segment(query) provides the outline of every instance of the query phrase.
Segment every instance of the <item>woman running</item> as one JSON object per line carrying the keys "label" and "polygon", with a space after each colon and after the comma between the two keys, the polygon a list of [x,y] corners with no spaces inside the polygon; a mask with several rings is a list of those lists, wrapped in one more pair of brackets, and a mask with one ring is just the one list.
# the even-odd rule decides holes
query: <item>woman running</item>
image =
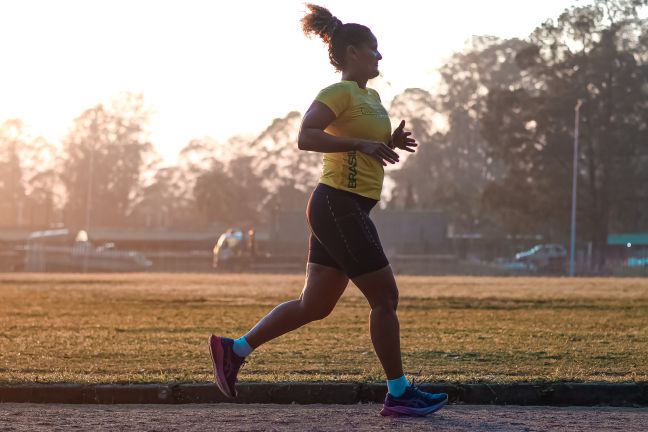
{"label": "woman running", "polygon": [[366,87],[367,81],[379,75],[378,64],[382,57],[377,48],[377,39],[366,26],[350,23],[344,24],[323,7],[307,4],[310,11],[301,21],[304,33],[320,36],[328,46],[330,62],[342,75],[341,81],[321,90],[304,116],[298,138],[298,145],[301,150],[323,153],[323,169],[321,177],[309,200],[306,214],[311,233],[305,285],[299,298],[277,306],[242,337],[233,339],[211,335],[209,342],[216,383],[225,396],[236,397],[237,374],[246,357],[262,344],[313,321],[322,319],[330,314],[351,279],[368,300],[370,307],[370,331],[372,344],[386,374],[388,390],[381,415],[426,415],[439,409],[447,403],[447,393],[433,394],[424,392],[405,378],[401,359],[399,325],[397,316],[398,290],[392,270],[384,253],[375,227],[368,215],[380,198],[385,166],[400,160],[394,148],[412,152],[417,145],[410,132],[404,132],[404,120],[391,134],[391,123],[376,91]]}

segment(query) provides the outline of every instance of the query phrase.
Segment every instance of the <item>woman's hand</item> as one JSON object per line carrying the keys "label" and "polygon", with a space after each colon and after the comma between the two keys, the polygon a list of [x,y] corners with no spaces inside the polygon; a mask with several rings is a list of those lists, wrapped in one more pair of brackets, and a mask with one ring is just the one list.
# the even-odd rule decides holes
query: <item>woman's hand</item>
{"label": "woman's hand", "polygon": [[406,120],[402,120],[398,127],[394,131],[392,135],[391,143],[393,148],[397,148],[411,152],[415,152],[414,148],[418,145],[414,138],[410,137],[411,133],[408,131],[404,131],[405,121]]}
{"label": "woman's hand", "polygon": [[399,161],[399,155],[382,142],[366,140],[357,140],[356,147],[357,150],[370,156],[377,160],[384,166],[385,166],[389,163],[393,164]]}

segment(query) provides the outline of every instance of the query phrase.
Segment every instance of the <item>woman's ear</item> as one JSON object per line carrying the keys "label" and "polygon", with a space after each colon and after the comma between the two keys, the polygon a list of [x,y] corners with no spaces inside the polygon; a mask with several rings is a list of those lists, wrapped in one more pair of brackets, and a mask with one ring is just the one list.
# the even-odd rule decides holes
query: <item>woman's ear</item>
{"label": "woman's ear", "polygon": [[350,58],[354,60],[357,60],[358,56],[358,51],[356,47],[352,45],[348,45],[346,50],[347,58]]}

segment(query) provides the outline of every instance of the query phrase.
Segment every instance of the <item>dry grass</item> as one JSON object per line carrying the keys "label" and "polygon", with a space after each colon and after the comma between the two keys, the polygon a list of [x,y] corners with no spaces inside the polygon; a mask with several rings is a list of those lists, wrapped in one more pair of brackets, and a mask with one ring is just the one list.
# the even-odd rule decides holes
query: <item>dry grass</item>
{"label": "dry grass", "polygon": [[[293,275],[187,275],[163,274],[118,275],[0,274],[0,382],[205,382],[212,379],[206,343],[209,333],[239,336],[278,303],[298,296],[304,279]],[[401,299],[399,307],[404,361],[408,373],[419,373],[422,380],[475,382],[560,381],[648,381],[648,279],[487,278],[477,277],[399,277]],[[381,368],[372,350],[368,332],[368,305],[356,288],[350,285],[332,316],[277,339],[256,351],[242,373],[242,380],[358,381],[383,379]]]}

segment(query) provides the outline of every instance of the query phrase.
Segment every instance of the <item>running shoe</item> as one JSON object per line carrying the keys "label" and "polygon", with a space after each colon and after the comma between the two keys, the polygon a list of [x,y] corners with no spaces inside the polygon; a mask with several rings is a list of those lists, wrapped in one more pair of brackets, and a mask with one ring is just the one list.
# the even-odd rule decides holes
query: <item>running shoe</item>
{"label": "running shoe", "polygon": [[385,399],[383,407],[380,414],[384,416],[424,416],[435,412],[447,404],[448,396],[446,393],[439,393],[435,394],[422,391],[414,382],[406,389],[404,394],[399,397],[394,397],[388,393]]}
{"label": "running shoe", "polygon": [[235,386],[237,379],[237,375],[241,366],[245,363],[245,359],[237,355],[233,350],[233,339],[211,335],[209,339],[209,348],[214,370],[215,381],[218,387],[225,396],[232,398],[237,397],[237,393]]}

